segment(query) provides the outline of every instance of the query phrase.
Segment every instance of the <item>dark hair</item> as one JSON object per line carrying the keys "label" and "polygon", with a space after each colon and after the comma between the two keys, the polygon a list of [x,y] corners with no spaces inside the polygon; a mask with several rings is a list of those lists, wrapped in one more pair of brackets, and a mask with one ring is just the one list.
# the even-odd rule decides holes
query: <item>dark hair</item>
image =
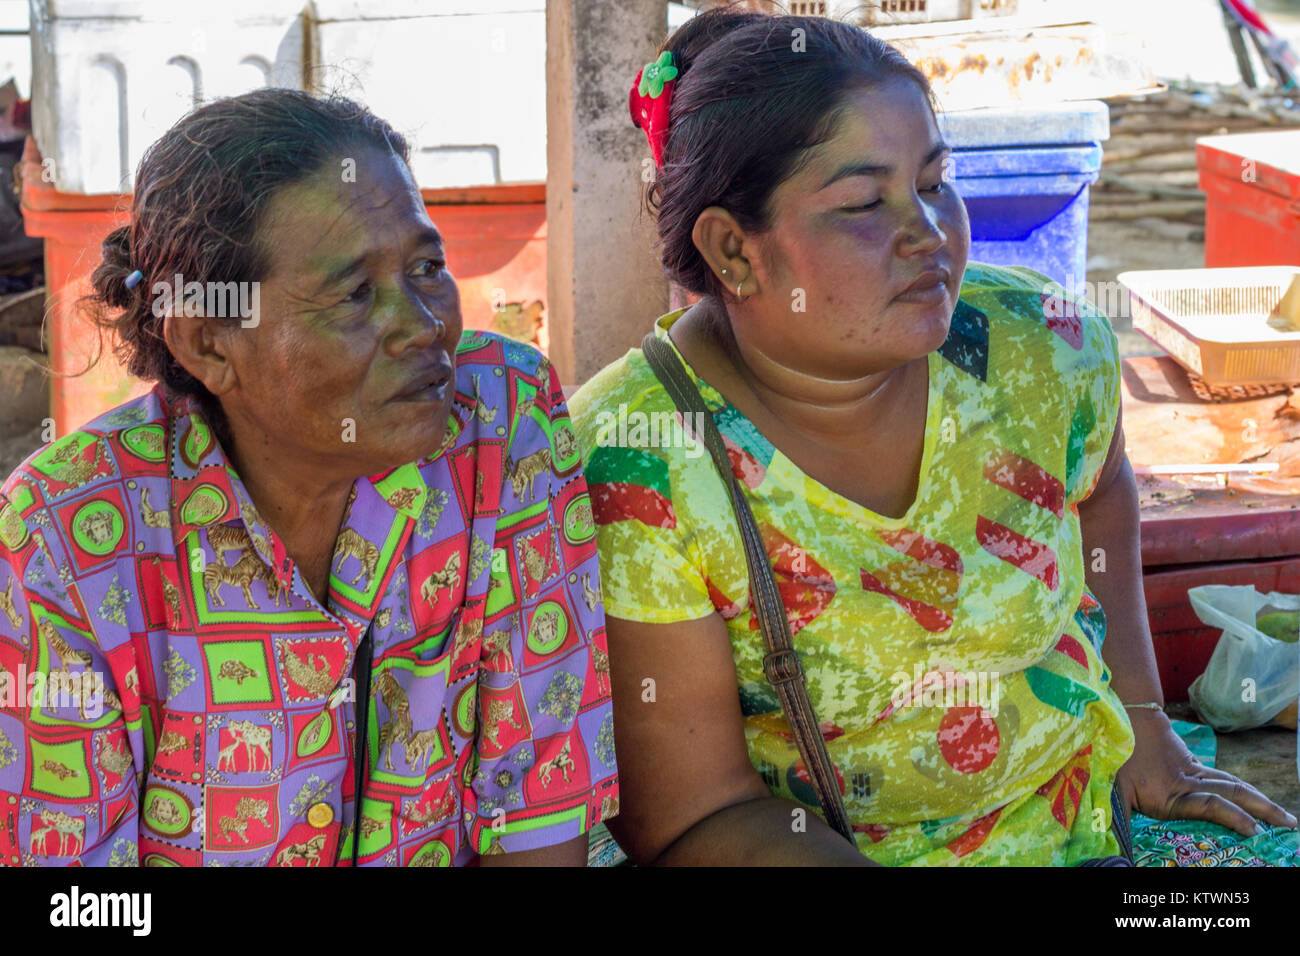
{"label": "dark hair", "polygon": [[[137,170],[130,225],[113,230],[102,243],[102,261],[91,276],[94,292],[84,298],[98,327],[118,335],[117,354],[133,376],[162,382],[173,394],[197,396],[211,409],[214,401],[207,389],[175,360],[162,337],[162,320],[152,313],[152,284],[181,274],[186,282],[259,281],[269,268],[268,251],[256,238],[271,197],[280,189],[310,177],[345,152],[369,148],[394,151],[405,163],[410,158],[407,140],[364,107],[343,97],[322,98],[300,91],[272,87],[212,102],[184,116],[146,151]],[[125,281],[135,269],[143,278],[129,290]]]}
{"label": "dark hair", "polygon": [[669,37],[660,51],[672,51],[679,72],[670,105],[670,121],[662,166],[648,192],[647,205],[657,214],[664,269],[678,284],[698,295],[718,294],[720,285],[691,239],[695,223],[703,209],[721,205],[747,230],[763,231],[769,222],[768,202],[773,190],[797,170],[806,150],[826,140],[833,132],[845,93],[901,76],[918,84],[933,109],[932,91],[926,76],[893,47],[851,24],[819,17],[779,16],[721,8],[698,14]]}

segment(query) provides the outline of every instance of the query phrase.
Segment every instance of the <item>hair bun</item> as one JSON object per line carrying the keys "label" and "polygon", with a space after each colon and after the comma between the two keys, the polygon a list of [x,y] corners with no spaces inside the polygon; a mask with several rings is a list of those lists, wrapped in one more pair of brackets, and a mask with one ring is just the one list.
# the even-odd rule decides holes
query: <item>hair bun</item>
{"label": "hair bun", "polygon": [[122,226],[110,232],[103,242],[101,248],[102,264],[95,270],[92,280],[95,289],[106,305],[116,309],[125,309],[132,305],[137,295],[136,291],[126,285],[126,278],[135,271],[131,261],[131,230],[129,226]]}

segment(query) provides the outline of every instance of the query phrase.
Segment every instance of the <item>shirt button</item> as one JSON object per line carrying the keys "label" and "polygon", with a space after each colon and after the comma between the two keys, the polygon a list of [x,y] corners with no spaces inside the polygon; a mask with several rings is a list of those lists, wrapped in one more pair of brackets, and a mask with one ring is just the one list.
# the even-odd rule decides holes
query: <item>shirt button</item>
{"label": "shirt button", "polygon": [[334,820],[334,811],[329,803],[319,802],[310,807],[307,814],[307,819],[311,826],[318,829],[326,827]]}

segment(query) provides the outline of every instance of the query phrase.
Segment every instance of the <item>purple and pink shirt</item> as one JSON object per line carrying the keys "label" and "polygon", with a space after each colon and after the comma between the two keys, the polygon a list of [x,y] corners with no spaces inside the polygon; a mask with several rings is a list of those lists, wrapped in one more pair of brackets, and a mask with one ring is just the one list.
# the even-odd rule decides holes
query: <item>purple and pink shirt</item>
{"label": "purple and pink shirt", "polygon": [[[358,828],[360,865],[464,865],[485,854],[533,849],[579,837],[619,807],[609,677],[593,517],[575,435],[555,371],[537,350],[491,334],[467,331],[457,350],[456,394],[443,449],[432,456],[356,482],[332,562],[327,602],[319,603],[273,529],[263,520],[195,402],[169,399],[160,386],[31,455],[0,488],[0,865],[347,865]],[[355,827],[354,744],[359,706],[368,706],[367,765],[359,827]],[[357,702],[353,657],[369,628],[373,643],[368,700]]]}

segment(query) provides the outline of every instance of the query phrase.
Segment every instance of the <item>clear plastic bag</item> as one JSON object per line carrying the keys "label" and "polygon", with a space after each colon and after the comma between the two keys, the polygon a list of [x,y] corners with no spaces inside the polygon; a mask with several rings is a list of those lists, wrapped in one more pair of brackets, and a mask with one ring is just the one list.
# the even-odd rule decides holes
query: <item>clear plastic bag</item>
{"label": "clear plastic bag", "polygon": [[[1252,587],[1209,585],[1189,589],[1188,596],[1196,615],[1206,624],[1224,630],[1204,673],[1189,686],[1189,698],[1203,720],[1219,731],[1245,730],[1274,722],[1295,729],[1300,682],[1300,616],[1296,616],[1296,634],[1290,633],[1290,616],[1300,611],[1300,595],[1276,593],[1262,594]],[[1264,630],[1279,634],[1284,640],[1273,638]]]}

